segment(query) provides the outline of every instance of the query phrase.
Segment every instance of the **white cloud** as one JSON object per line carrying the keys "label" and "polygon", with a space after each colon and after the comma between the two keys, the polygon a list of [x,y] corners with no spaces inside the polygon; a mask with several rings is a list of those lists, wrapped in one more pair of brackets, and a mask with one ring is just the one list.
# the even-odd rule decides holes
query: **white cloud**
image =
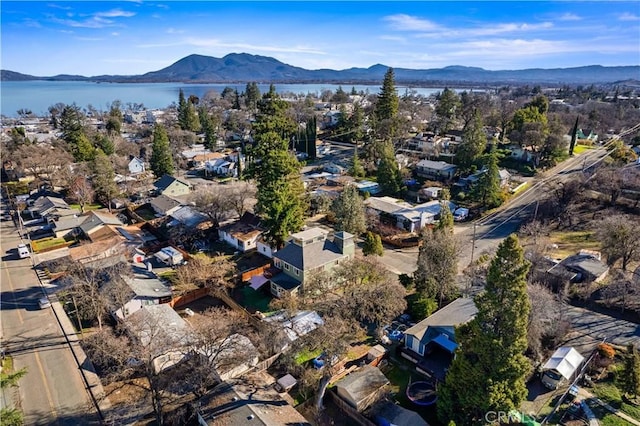
{"label": "white cloud", "polygon": [[428,20],[422,19],[417,17],[404,14],[398,14],[394,15],[388,15],[382,19],[390,23],[391,28],[403,31],[436,31],[440,29],[440,26]]}
{"label": "white cloud", "polygon": [[96,17],[105,17],[109,18],[122,17],[130,17],[135,16],[135,12],[124,11],[120,9],[114,9],[109,11],[103,12],[99,12],[94,15]]}
{"label": "white cloud", "polygon": [[325,55],[326,52],[310,47],[301,45],[287,47],[251,44],[247,43],[236,43],[224,42],[217,39],[191,38],[187,38],[183,43],[191,46],[213,48],[219,47],[237,49],[242,49],[248,51],[276,52],[287,53],[297,53],[321,55]]}
{"label": "white cloud", "polygon": [[117,32],[112,32],[111,35],[114,36],[118,36],[121,34]]}
{"label": "white cloud", "polygon": [[73,9],[69,6],[63,6],[58,4],[50,3],[46,5],[49,6],[47,7],[54,8],[64,10],[70,10]]}
{"label": "white cloud", "polygon": [[[85,19],[61,19],[54,17],[51,18],[54,22],[71,27],[82,28],[91,28],[95,29],[109,27],[118,25],[113,18],[130,17],[134,16],[135,12],[130,12],[119,9],[113,9],[113,10],[102,12],[98,12]],[[73,13],[70,12],[66,14],[70,18],[74,17]]]}
{"label": "white cloud", "polygon": [[578,21],[582,19],[581,17],[575,14],[571,13],[565,13],[558,18],[558,20],[563,21]]}
{"label": "white cloud", "polygon": [[168,28],[166,31],[166,33],[171,34],[182,34],[186,31],[183,30],[180,30],[173,28]]}
{"label": "white cloud", "polygon": [[626,12],[618,15],[618,20],[621,21],[636,21],[640,20],[640,18],[638,15]]}

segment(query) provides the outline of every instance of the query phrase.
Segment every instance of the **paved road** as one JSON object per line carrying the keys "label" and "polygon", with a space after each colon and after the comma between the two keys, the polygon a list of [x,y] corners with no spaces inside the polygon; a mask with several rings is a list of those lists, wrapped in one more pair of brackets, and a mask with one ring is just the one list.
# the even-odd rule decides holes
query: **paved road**
{"label": "paved road", "polygon": [[588,354],[594,349],[596,345],[606,339],[606,342],[619,346],[624,347],[632,342],[636,344],[640,343],[640,325],[635,323],[614,318],[610,316],[574,306],[568,306],[566,313],[571,322],[572,328],[563,344],[574,347],[583,354]]}
{"label": "paved road", "polygon": [[15,248],[21,239],[12,222],[0,222],[0,245],[2,252],[0,279],[1,286],[0,303],[0,314],[2,321],[2,348],[13,357],[15,369],[27,368],[27,375],[20,380],[17,405],[22,408],[26,425],[54,424],[65,425],[96,424],[96,415],[74,358],[51,308],[40,310],[38,306],[38,299],[45,295],[32,268],[30,259],[19,259]]}

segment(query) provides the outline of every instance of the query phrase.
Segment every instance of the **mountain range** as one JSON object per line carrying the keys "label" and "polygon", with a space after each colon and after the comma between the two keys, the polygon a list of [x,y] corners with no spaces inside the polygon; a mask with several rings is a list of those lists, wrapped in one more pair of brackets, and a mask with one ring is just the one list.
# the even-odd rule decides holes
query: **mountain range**
{"label": "mountain range", "polygon": [[[39,77],[6,70],[0,70],[0,80],[5,81],[28,81],[32,80],[149,83],[154,82],[217,83],[243,83],[247,82],[270,83],[325,83],[356,84],[381,83],[388,66],[377,64],[367,68],[352,68],[341,70],[324,69],[310,70],[286,64],[270,57],[240,53],[233,53],[220,58],[193,54],[179,60],[166,68],[140,75],[102,75],[90,77],[75,75],[59,75],[48,77]],[[396,82],[402,84],[446,84],[453,85],[482,84],[570,84],[610,84],[632,80],[640,80],[640,66],[609,66],[591,65],[570,68],[507,70],[493,71],[474,67],[452,66],[436,69],[418,69],[394,68]]]}

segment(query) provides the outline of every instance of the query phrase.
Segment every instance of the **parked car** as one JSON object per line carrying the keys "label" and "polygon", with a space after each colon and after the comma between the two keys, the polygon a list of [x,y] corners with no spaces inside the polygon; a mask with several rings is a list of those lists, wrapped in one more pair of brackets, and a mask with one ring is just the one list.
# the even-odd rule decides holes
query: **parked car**
{"label": "parked car", "polygon": [[26,244],[22,243],[17,246],[17,249],[19,257],[20,258],[26,258],[30,257],[30,253],[29,249]]}

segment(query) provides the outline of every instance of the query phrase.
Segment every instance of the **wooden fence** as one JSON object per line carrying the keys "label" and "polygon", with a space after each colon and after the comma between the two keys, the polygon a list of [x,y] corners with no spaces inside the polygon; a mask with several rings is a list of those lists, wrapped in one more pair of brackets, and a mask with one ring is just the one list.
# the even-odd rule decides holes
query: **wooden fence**
{"label": "wooden fence", "polygon": [[268,264],[246,271],[241,274],[241,281],[244,282],[249,281],[252,277],[263,274],[264,272],[265,271],[271,267],[271,263],[269,262]]}
{"label": "wooden fence", "polygon": [[188,292],[180,296],[175,297],[168,303],[173,308],[182,306],[204,297],[209,294],[209,288],[199,288]]}

